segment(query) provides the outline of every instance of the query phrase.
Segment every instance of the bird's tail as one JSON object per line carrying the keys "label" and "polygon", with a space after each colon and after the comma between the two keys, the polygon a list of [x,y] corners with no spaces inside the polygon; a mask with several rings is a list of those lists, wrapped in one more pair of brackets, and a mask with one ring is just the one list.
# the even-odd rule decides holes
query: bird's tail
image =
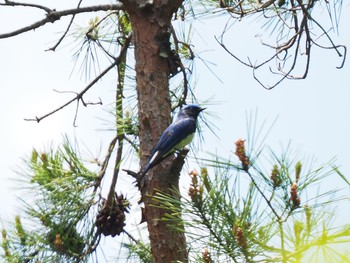
{"label": "bird's tail", "polygon": [[140,175],[139,176],[138,181],[141,181],[150,169],[151,168],[151,164],[149,162],[144,168],[144,169],[140,171]]}

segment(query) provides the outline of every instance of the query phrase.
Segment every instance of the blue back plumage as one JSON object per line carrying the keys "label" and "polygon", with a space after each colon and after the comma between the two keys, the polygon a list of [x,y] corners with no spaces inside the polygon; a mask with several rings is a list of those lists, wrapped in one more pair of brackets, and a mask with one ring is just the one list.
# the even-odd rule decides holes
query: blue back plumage
{"label": "blue back plumage", "polygon": [[197,105],[191,104],[183,107],[180,111],[176,119],[162,134],[160,138],[151,153],[151,155],[141,175],[141,178],[155,165],[162,161],[166,157],[175,151],[179,150],[185,146],[190,143],[196,130],[196,126],[197,118],[200,112],[204,110]]}

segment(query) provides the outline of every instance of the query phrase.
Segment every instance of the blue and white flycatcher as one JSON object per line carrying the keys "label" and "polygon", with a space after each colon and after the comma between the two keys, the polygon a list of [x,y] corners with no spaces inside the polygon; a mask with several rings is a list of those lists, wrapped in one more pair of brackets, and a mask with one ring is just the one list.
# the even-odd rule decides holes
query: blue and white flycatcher
{"label": "blue and white flycatcher", "polygon": [[193,104],[182,107],[176,119],[162,134],[159,140],[155,146],[152,151],[149,159],[145,167],[141,173],[140,178],[143,178],[146,173],[153,167],[160,162],[165,158],[176,151],[180,150],[190,143],[193,139],[196,130],[197,122],[197,118],[200,112],[205,109]]}

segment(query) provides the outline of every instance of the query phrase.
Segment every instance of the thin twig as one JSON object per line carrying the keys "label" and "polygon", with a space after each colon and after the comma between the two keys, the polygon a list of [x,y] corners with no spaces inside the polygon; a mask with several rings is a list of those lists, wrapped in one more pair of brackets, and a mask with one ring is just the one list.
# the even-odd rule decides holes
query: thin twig
{"label": "thin twig", "polygon": [[123,232],[135,243],[138,244],[140,241],[133,237],[129,232],[124,229],[123,228]]}
{"label": "thin twig", "polygon": [[110,158],[112,154],[114,149],[117,142],[118,137],[117,136],[110,142],[107,153],[101,166],[101,168],[99,172],[97,178],[96,176],[94,187],[94,191],[96,191],[98,187],[99,187],[104,176],[106,172]]}
{"label": "thin twig", "polygon": [[[82,96],[81,98],[77,100],[77,104],[75,112],[74,120],[73,121],[73,126],[76,127],[77,127],[76,122],[78,114],[80,102],[86,107],[89,105],[101,105],[103,104],[101,99],[100,97],[98,102],[85,102]],[[61,91],[54,89],[52,90],[58,93],[73,93],[77,96],[80,94],[74,91]]]}
{"label": "thin twig", "polygon": [[[72,24],[75,18],[76,14],[73,14],[69,23],[64,33],[57,42],[54,46],[46,50],[47,51],[55,51],[56,49],[60,44],[66,36],[69,31]],[[82,0],[80,0],[77,6],[77,8],[79,8],[82,2]]]}
{"label": "thin twig", "polygon": [[262,190],[259,187],[252,175],[247,168],[246,170],[243,170],[247,173],[251,180],[254,185],[263,198],[266,202],[267,204],[270,208],[273,213],[276,217],[277,220],[280,220],[280,215],[278,215],[278,214],[274,208],[271,203],[268,199],[264,194]]}

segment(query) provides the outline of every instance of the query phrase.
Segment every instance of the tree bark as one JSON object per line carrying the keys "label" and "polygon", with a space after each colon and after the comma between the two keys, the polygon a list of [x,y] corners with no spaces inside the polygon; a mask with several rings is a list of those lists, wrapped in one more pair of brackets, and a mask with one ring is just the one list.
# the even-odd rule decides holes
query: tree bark
{"label": "tree bark", "polygon": [[[171,107],[169,91],[169,68],[167,59],[160,56],[160,52],[164,43],[169,35],[169,28],[172,15],[182,1],[170,0],[147,1],[133,0],[122,0],[130,17],[133,31],[133,40],[135,47],[136,90],[137,88],[140,132],[140,149],[141,163],[143,168],[149,157],[150,152],[162,133],[170,123],[170,117]],[[157,192],[172,194],[174,189],[179,189],[178,183],[180,174],[179,163],[181,168],[183,164],[183,160],[177,161],[174,167],[174,158],[169,158],[149,171],[141,188],[142,200],[144,204],[143,214],[148,225],[148,228],[153,258],[155,263],[168,263],[177,261],[184,262],[188,262],[188,255],[184,233],[180,231],[175,231],[170,227],[164,221],[160,220],[167,211],[159,208],[152,198]]]}

